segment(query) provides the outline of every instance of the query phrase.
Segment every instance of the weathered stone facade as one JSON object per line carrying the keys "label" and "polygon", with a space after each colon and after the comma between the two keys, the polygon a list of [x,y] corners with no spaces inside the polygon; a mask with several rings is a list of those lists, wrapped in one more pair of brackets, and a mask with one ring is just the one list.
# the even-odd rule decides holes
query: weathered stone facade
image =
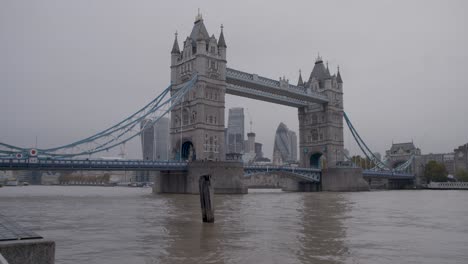
{"label": "weathered stone facade", "polygon": [[182,102],[175,106],[171,112],[171,125],[170,133],[172,158],[178,160],[207,160],[220,161],[225,160],[225,135],[224,130],[225,118],[224,114],[226,82],[226,46],[222,30],[218,41],[213,35],[210,37],[205,27],[201,14],[196,19],[191,33],[183,43],[183,50],[179,49],[177,34],[171,53],[171,74],[172,94],[182,87],[197,73],[198,78],[193,89],[186,95]]}
{"label": "weathered stone facade", "polygon": [[306,88],[307,92],[318,92],[327,96],[329,99],[329,104],[314,104],[307,107],[298,108],[299,124],[300,167],[336,167],[336,162],[344,160],[343,123],[343,82],[339,70],[336,75],[330,75],[328,67],[324,65],[321,57],[318,57],[313,70],[308,81],[303,84],[301,76],[298,85]]}
{"label": "weathered stone facade", "polygon": [[[392,145],[390,149],[386,151],[386,159],[387,165],[391,168],[395,168],[403,163],[404,163],[409,160],[412,156],[420,156],[421,154],[421,150],[415,146],[413,142],[409,142],[405,143],[392,143]],[[416,170],[412,170],[413,172]]]}

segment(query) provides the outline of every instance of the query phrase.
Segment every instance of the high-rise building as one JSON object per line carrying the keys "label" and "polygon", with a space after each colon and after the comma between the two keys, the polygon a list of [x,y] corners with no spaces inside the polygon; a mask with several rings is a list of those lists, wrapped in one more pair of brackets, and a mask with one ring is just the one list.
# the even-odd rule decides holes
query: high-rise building
{"label": "high-rise building", "polygon": [[151,119],[145,119],[141,121],[140,126],[141,129],[144,129],[142,133],[141,134],[142,156],[143,160],[154,160],[154,126],[150,125]]}
{"label": "high-rise building", "polygon": [[168,160],[168,156],[169,132],[169,118],[162,117],[154,125],[150,125],[151,119],[146,119],[141,122],[141,128],[144,130],[141,135],[142,152],[144,160]]}
{"label": "high-rise building", "polygon": [[263,158],[262,143],[259,143],[255,142],[255,149],[256,159],[261,159]]}
{"label": "high-rise building", "polygon": [[280,123],[276,131],[274,146],[273,155],[273,160],[274,164],[279,165],[286,163],[290,163],[297,162],[297,137],[295,132],[289,130],[284,123]]}
{"label": "high-rise building", "polygon": [[244,108],[230,108],[229,111],[228,121],[227,134],[227,153],[244,153]]}
{"label": "high-rise building", "polygon": [[297,161],[298,158],[297,153],[297,137],[296,132],[290,130],[289,132],[288,130],[288,135],[290,142],[290,160],[293,161]]}
{"label": "high-rise building", "polygon": [[[144,119],[140,124],[142,130],[144,131],[141,133],[141,139],[143,160],[169,160],[169,119],[165,117],[161,117],[154,125],[151,125],[152,119]],[[134,177],[134,181],[139,182],[154,182],[154,172],[148,171],[138,171]]]}

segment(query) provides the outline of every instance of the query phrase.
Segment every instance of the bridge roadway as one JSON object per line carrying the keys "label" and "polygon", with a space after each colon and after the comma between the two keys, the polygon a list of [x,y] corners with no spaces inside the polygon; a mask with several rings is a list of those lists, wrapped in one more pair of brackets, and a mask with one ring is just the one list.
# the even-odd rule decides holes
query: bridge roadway
{"label": "bridge roadway", "polygon": [[[155,161],[133,160],[101,160],[87,159],[83,160],[71,159],[31,159],[3,159],[0,159],[0,170],[43,170],[47,171],[56,170],[112,170],[116,171],[123,170],[145,170],[168,171],[188,171],[188,162],[170,161]],[[244,166],[244,172],[246,176],[258,173],[281,172],[279,171],[291,173],[307,181],[320,182],[321,169],[291,167],[287,166],[261,166],[255,165],[253,166]]]}
{"label": "bridge roadway", "polygon": [[396,172],[388,171],[379,171],[367,170],[363,170],[363,174],[362,172],[364,178],[376,178],[395,179],[414,179],[415,177],[413,174]]}
{"label": "bridge roadway", "polygon": [[269,102],[294,107],[303,107],[312,104],[323,104],[329,102],[328,98],[323,94],[290,84],[286,81],[278,81],[253,74],[229,68],[226,68],[226,78],[227,86],[226,93],[230,94]]}
{"label": "bridge roadway", "polygon": [[[169,171],[188,171],[188,163],[176,161],[155,161],[133,160],[103,160],[87,159],[83,160],[71,159],[15,159],[10,159],[0,158],[0,170],[44,170],[48,171],[53,170],[113,170],[117,171],[122,170],[146,170]],[[322,170],[315,168],[305,168],[286,166],[244,165],[244,175],[247,176],[259,173],[288,172],[304,180],[314,182],[319,182]],[[363,170],[363,177],[375,177],[391,179],[413,179],[415,175],[386,171],[377,171]]]}

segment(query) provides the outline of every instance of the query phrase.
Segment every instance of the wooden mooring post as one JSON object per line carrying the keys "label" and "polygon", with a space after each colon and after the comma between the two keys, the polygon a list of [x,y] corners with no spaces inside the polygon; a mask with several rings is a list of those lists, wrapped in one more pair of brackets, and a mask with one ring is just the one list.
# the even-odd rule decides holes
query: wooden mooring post
{"label": "wooden mooring post", "polygon": [[200,199],[202,215],[203,222],[210,223],[214,223],[214,198],[213,200],[214,192],[213,185],[211,181],[211,175],[202,175],[199,179],[199,187]]}

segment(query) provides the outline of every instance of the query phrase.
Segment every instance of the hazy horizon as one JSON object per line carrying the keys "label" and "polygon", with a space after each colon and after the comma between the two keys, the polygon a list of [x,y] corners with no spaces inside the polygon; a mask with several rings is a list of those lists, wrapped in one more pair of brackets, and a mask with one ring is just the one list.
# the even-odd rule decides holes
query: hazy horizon
{"label": "hazy horizon", "polygon": [[[413,142],[425,153],[446,153],[468,142],[467,102],[468,94],[468,36],[466,12],[468,5],[467,1],[331,1],[323,2],[301,1],[273,3],[269,1],[234,1],[230,2],[204,1],[180,3],[152,1],[59,1],[45,0],[40,2],[26,1],[1,1],[0,9],[0,142],[27,147],[34,146],[37,137],[39,147],[53,147],[83,138],[109,127],[136,111],[164,90],[170,82],[170,52],[176,30],[179,35],[180,44],[190,32],[199,7],[209,33],[218,37],[223,23],[227,47],[228,67],[257,74],[274,79],[284,76],[296,85],[300,68],[304,79],[308,79],[318,53],[328,62],[332,75],[339,64],[344,83],[344,106],[354,125],[371,149],[384,155],[393,142]],[[264,155],[271,158],[276,128],[281,121],[298,134],[297,109],[229,95],[226,98],[225,118],[227,123],[229,107],[245,107],[245,133],[250,130],[250,118],[259,143],[263,144]],[[361,153],[345,126],[345,147],[353,154]],[[127,146],[128,157],[141,158],[139,139]]]}

